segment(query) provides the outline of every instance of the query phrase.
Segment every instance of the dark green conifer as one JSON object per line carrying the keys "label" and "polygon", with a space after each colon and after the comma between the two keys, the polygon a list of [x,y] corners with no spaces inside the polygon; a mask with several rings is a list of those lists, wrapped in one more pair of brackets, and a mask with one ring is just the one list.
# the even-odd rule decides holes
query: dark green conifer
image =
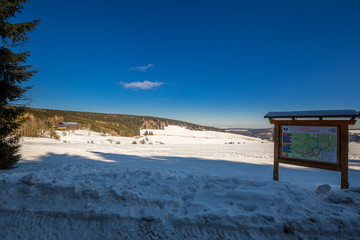
{"label": "dark green conifer", "polygon": [[0,52],[0,169],[11,169],[21,156],[17,153],[19,148],[18,137],[14,134],[19,125],[18,119],[23,109],[10,106],[16,104],[25,99],[25,94],[29,87],[22,86],[22,83],[29,80],[36,73],[31,66],[26,64],[30,52],[18,50],[25,44],[28,39],[27,34],[35,29],[40,22],[38,19],[30,22],[18,23],[12,23],[8,20],[12,18],[17,14],[20,13],[27,0],[1,0],[0,5],[0,35],[1,39]]}

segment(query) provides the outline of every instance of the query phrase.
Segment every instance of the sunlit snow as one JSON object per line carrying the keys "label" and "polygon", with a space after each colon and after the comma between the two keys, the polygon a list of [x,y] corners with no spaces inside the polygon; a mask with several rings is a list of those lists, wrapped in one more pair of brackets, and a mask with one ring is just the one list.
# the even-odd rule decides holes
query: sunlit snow
{"label": "sunlit snow", "polygon": [[[351,239],[359,236],[360,212],[360,144],[351,142],[349,156],[349,190],[340,190],[340,173],[336,172],[285,165],[280,166],[280,182],[272,182],[273,143],[235,134],[206,131],[192,131],[176,126],[170,126],[163,130],[141,130],[141,136],[134,138],[116,137],[83,130],[57,133],[62,138],[58,141],[46,138],[24,138],[21,142],[22,159],[17,168],[9,171],[0,171],[0,239],[282,239],[286,238],[293,239]],[[320,184],[330,184],[330,192],[315,192]],[[144,136],[145,131],[151,131],[154,135]]]}

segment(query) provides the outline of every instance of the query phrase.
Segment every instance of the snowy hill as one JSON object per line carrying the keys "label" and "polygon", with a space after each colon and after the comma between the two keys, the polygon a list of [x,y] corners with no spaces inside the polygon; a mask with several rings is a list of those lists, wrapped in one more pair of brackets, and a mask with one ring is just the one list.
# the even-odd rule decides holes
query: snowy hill
{"label": "snowy hill", "polygon": [[148,136],[152,139],[157,141],[161,141],[172,144],[222,144],[227,143],[238,144],[242,144],[256,142],[266,142],[256,138],[240,136],[233,134],[220,132],[208,131],[195,131],[189,130],[185,128],[177,126],[169,126],[162,130],[148,130],[144,129],[140,131],[143,136],[146,131],[151,131],[154,135]]}
{"label": "snowy hill", "polygon": [[184,127],[193,130],[201,130],[218,131],[223,132],[223,130],[217,128],[195,124],[178,120],[147,116],[130,115],[89,112],[58,110],[46,109],[24,108],[23,122],[18,132],[23,136],[32,137],[38,137],[43,130],[49,130],[59,122],[75,122],[79,125],[81,129],[89,129],[98,132],[109,133],[113,135],[131,137],[139,135],[141,129],[164,129],[165,126],[174,125]]}
{"label": "snowy hill", "polygon": [[[286,239],[356,239],[359,235],[360,213],[360,143],[350,143],[349,180],[351,188],[347,190],[339,190],[340,174],[336,172],[281,165],[280,170],[280,183],[272,180],[273,143],[254,138],[227,133],[204,131],[193,131],[173,125],[161,130],[149,130],[155,135],[143,136],[146,130],[142,130],[140,137],[117,137],[83,130],[57,133],[61,136],[59,141],[45,138],[23,138],[22,143],[22,159],[17,168],[9,171],[0,171],[0,239]],[[331,190],[315,191],[323,183],[331,185]]]}

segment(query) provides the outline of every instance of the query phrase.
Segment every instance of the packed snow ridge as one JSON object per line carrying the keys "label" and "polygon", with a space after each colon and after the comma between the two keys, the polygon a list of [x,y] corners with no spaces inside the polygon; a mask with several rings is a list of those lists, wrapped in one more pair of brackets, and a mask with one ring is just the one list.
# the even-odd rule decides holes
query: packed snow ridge
{"label": "packed snow ridge", "polygon": [[259,139],[226,133],[187,130],[176,126],[170,126],[163,130],[151,130],[155,135],[132,138],[122,138],[86,131],[59,132],[60,141],[42,138],[23,138],[22,143],[22,159],[17,168],[7,171],[0,171],[0,239],[286,239],[356,239],[360,234],[360,144],[350,143],[349,180],[351,188],[347,190],[339,190],[340,174],[336,172],[280,165],[280,182],[272,182],[272,158],[273,144]]}

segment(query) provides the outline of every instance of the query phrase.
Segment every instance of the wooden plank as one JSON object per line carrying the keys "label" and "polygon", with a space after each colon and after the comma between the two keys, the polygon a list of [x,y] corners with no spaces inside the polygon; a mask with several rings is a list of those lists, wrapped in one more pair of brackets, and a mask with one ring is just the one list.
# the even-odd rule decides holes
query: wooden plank
{"label": "wooden plank", "polygon": [[341,134],[340,153],[341,175],[341,189],[345,189],[349,188],[348,175],[348,125],[344,125],[346,124],[342,125],[341,126]]}
{"label": "wooden plank", "polygon": [[309,126],[327,126],[346,125],[354,125],[356,122],[356,120],[321,120],[323,121],[317,120],[278,120],[270,119],[270,123],[272,124],[285,125],[289,125],[302,126],[300,125]]}
{"label": "wooden plank", "polygon": [[[340,159],[339,161],[340,157],[338,155],[337,158],[337,162],[335,163],[325,162],[312,160],[302,159],[292,158],[284,157],[283,158],[280,154],[279,159],[286,160],[288,160],[292,162],[296,161],[300,161],[306,163],[310,163],[308,164],[314,163],[315,165],[319,164],[333,166],[340,166],[338,167],[342,166],[340,164]],[[339,147],[338,150],[339,152]]]}
{"label": "wooden plank", "polygon": [[279,163],[295,165],[300,166],[314,168],[329,170],[336,171],[341,171],[341,166],[337,165],[329,165],[322,163],[318,163],[305,161],[299,160],[285,159],[280,158],[278,161]]}
{"label": "wooden plank", "polygon": [[273,180],[275,181],[279,181],[279,160],[280,142],[280,126],[277,124],[275,124],[274,129],[274,163],[273,176]]}

